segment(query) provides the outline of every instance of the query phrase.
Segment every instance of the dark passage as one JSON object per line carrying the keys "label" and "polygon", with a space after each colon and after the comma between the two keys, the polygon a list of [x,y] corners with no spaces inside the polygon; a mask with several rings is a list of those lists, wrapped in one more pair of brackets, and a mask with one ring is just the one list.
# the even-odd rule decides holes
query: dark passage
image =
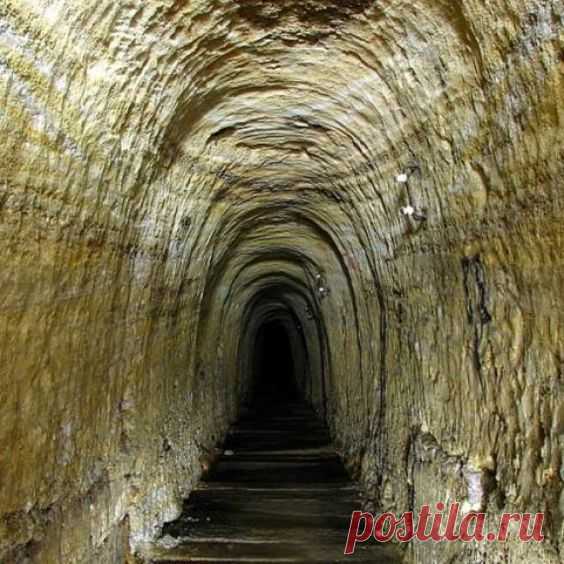
{"label": "dark passage", "polygon": [[281,322],[274,321],[264,324],[258,331],[255,347],[255,365],[253,399],[256,404],[275,404],[279,405],[297,400],[297,391],[294,361],[288,333]]}
{"label": "dark passage", "polygon": [[253,381],[250,407],[245,408],[239,421],[230,431],[215,463],[185,504],[181,518],[165,526],[161,543],[154,548],[150,561],[154,563],[191,562],[213,562],[232,563],[241,562],[268,563],[285,562],[308,563],[355,562],[390,563],[399,561],[395,552],[374,542],[357,545],[357,555],[345,557],[343,553],[352,511],[360,508],[359,491],[347,474],[340,459],[332,446],[328,430],[298,392],[296,366],[300,364],[299,355],[306,352],[296,347],[292,352],[292,337],[287,331],[288,324],[276,320],[265,323],[258,330],[253,351]]}
{"label": "dark passage", "polygon": [[186,502],[180,519],[165,526],[160,546],[155,547],[150,557],[152,563],[205,562],[232,563],[243,562],[264,563],[288,562],[305,564],[343,562],[397,563],[401,560],[391,547],[378,545],[375,541],[359,544],[355,555],[345,557],[343,553],[351,512],[360,508],[359,492],[348,476],[331,443],[328,431],[307,404],[293,402],[247,412],[228,434],[222,455]]}

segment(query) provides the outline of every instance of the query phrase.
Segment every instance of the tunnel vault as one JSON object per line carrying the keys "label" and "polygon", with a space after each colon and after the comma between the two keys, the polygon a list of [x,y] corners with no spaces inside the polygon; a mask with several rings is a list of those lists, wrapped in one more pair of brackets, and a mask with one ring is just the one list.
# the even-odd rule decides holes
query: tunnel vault
{"label": "tunnel vault", "polygon": [[563,549],[562,264],[562,1],[554,0],[221,1],[3,0],[0,6],[0,249],[2,260],[0,303],[0,560],[8,562],[119,562],[137,555],[179,511],[229,427],[253,395],[257,341],[268,324],[278,324],[288,337],[298,393],[326,420],[338,451],[365,491],[366,507],[400,512],[452,498],[495,519],[502,511],[546,512],[546,543],[494,545],[409,545],[405,561],[466,561],[500,558],[556,564]]}

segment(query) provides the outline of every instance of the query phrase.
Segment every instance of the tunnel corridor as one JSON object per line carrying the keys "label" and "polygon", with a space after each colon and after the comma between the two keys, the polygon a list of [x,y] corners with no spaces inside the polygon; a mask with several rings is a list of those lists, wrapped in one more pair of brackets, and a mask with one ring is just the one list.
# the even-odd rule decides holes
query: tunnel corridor
{"label": "tunnel corridor", "polygon": [[460,507],[460,519],[479,517],[488,531],[496,528],[504,515],[543,515],[543,541],[524,543],[514,522],[507,541],[365,542],[355,560],[412,564],[560,564],[564,550],[564,230],[563,213],[564,3],[554,0],[0,0],[0,562],[8,564],[142,564],[185,561],[340,561],[353,507],[377,515],[421,515],[424,507]]}
{"label": "tunnel corridor", "polygon": [[185,500],[182,513],[177,519],[164,525],[161,537],[145,552],[150,564],[169,564],[173,562],[263,563],[290,562],[305,564],[344,562],[395,564],[401,561],[398,553],[382,546],[361,545],[354,556],[344,556],[343,548],[352,512],[362,508],[362,494],[358,485],[351,479],[334,447],[326,424],[301,394],[296,381],[294,356],[307,356],[303,348],[292,347],[298,327],[275,318],[264,322],[258,329],[251,354],[254,370],[249,401],[211,460],[202,480]]}
{"label": "tunnel corridor", "polygon": [[343,549],[352,511],[361,509],[361,496],[358,487],[351,481],[331,443],[328,431],[305,402],[284,402],[260,403],[247,412],[228,433],[223,452],[188,498],[178,519],[164,525],[162,535],[146,553],[151,564],[164,564],[174,562],[200,562],[273,564],[277,562],[314,563],[353,562],[379,564],[396,564],[402,560],[391,548],[373,545],[360,545],[354,556],[344,556]]}

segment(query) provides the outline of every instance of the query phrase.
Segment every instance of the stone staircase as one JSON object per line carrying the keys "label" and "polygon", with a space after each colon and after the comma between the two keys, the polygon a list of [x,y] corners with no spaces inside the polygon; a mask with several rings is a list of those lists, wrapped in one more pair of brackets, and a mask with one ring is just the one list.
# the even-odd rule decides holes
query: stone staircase
{"label": "stone staircase", "polygon": [[266,405],[243,416],[228,434],[223,454],[187,501],[180,519],[165,526],[162,539],[150,552],[150,562],[157,564],[212,562],[223,563],[306,563],[359,562],[389,564],[401,561],[392,547],[379,545],[373,541],[357,545],[355,556],[344,556],[343,552],[351,513],[359,507],[359,492],[348,476],[341,461],[332,447],[328,431],[308,405],[295,403],[277,408]]}

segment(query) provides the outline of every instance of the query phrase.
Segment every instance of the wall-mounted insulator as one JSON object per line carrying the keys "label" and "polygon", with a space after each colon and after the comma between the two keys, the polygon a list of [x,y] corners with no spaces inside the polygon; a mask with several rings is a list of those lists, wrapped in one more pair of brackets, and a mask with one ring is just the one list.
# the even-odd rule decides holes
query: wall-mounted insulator
{"label": "wall-mounted insulator", "polygon": [[318,273],[315,277],[317,288],[318,295],[320,296],[320,300],[328,296],[330,291],[326,284],[322,275]]}
{"label": "wall-mounted insulator", "polygon": [[328,296],[329,292],[329,289],[325,287],[320,287],[318,290],[321,299],[322,299]]}
{"label": "wall-mounted insulator", "polygon": [[411,205],[408,205],[400,208],[400,213],[403,215],[416,221],[425,221],[427,218],[426,211],[423,209],[418,210]]}
{"label": "wall-mounted insulator", "polygon": [[416,163],[411,163],[406,167],[405,171],[396,176],[396,181],[401,184],[406,184],[409,180],[409,179],[416,171],[420,171],[420,165]]}

